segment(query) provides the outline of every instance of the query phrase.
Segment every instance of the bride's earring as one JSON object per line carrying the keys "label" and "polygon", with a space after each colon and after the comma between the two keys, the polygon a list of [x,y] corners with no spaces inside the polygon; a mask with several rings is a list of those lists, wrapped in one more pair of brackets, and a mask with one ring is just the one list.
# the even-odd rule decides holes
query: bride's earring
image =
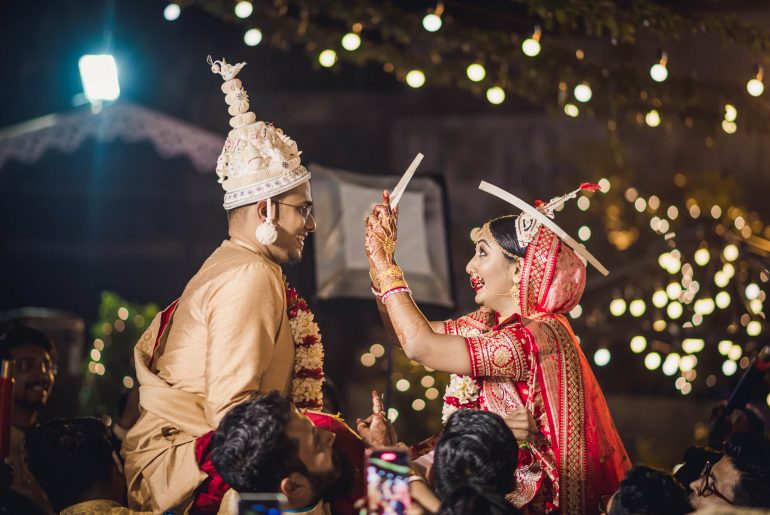
{"label": "bride's earring", "polygon": [[270,197],[267,200],[267,209],[265,221],[257,227],[255,235],[258,242],[263,245],[272,245],[276,240],[278,235],[276,225],[273,220],[272,211],[272,203]]}

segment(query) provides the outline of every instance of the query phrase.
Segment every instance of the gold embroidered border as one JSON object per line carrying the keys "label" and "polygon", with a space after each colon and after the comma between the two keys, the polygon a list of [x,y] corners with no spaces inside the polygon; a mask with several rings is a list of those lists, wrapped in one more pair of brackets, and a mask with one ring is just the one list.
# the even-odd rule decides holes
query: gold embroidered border
{"label": "gold embroidered border", "polygon": [[527,317],[536,312],[539,304],[545,297],[550,287],[561,241],[555,233],[543,225],[538,232],[535,240],[528,245],[523,267],[520,300],[523,317]]}
{"label": "gold embroidered border", "polygon": [[586,472],[585,404],[581,370],[578,353],[566,328],[554,317],[544,317],[539,319],[550,328],[558,342],[560,352],[559,381],[560,385],[559,398],[559,425],[558,434],[560,461],[560,509],[563,513],[578,514],[587,513],[585,484],[587,480]]}

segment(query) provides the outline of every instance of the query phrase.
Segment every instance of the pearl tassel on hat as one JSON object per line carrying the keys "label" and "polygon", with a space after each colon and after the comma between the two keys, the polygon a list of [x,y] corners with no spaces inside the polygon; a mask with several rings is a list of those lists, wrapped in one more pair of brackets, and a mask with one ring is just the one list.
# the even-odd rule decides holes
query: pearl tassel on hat
{"label": "pearl tassel on hat", "polygon": [[263,245],[272,245],[276,240],[278,235],[276,225],[273,220],[272,211],[272,202],[270,198],[266,199],[267,205],[267,212],[265,221],[257,227],[255,235],[258,242]]}

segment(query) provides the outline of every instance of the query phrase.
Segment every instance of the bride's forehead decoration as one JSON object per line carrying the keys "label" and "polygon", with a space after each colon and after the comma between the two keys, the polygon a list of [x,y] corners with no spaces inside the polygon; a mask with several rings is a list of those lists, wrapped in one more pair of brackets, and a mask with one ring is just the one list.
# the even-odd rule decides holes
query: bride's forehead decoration
{"label": "bride's forehead decoration", "polygon": [[547,203],[536,201],[533,207],[514,195],[498,187],[482,181],[479,188],[508,202],[523,211],[519,216],[508,215],[486,222],[481,228],[476,230],[472,235],[473,242],[478,243],[481,239],[494,243],[499,246],[505,255],[512,258],[516,257],[502,247],[490,230],[491,223],[502,218],[515,218],[515,225],[517,241],[522,248],[526,248],[536,237],[541,227],[546,226],[573,249],[580,256],[590,263],[605,276],[609,273],[605,267],[582,245],[577,242],[553,221],[555,211],[567,201],[576,197],[582,191],[595,191],[599,189],[598,184],[584,183],[578,188],[560,197],[556,197]]}

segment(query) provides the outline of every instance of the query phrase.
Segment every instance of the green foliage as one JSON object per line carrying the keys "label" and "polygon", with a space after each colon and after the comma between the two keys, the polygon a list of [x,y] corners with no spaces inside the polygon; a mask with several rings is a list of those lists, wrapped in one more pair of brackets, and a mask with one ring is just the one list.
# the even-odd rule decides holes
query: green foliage
{"label": "green foliage", "polygon": [[87,357],[84,374],[84,382],[80,397],[81,412],[88,415],[116,417],[120,398],[135,381],[133,358],[133,349],[137,341],[159,311],[159,307],[155,304],[140,305],[129,302],[113,292],[106,291],[102,293],[98,319],[91,328],[92,344]]}

